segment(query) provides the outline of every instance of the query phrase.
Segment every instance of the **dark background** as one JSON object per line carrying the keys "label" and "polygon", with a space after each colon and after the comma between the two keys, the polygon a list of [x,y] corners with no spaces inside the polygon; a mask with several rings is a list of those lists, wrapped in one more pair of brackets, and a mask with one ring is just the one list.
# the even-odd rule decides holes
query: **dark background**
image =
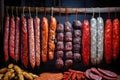
{"label": "dark background", "polygon": [[[4,6],[29,6],[34,7],[32,6],[37,7],[57,7],[61,6],[62,7],[69,7],[73,8],[72,7],[76,8],[95,7],[120,7],[120,3],[119,0],[4,0]],[[1,31],[0,38],[1,38],[0,41],[0,68],[7,66],[9,63],[13,62],[13,63],[18,65],[24,69],[25,70],[31,71],[32,72],[38,74],[42,72],[49,71],[64,71],[68,70],[64,68],[60,70],[58,70],[56,69],[54,64],[55,60],[55,59],[52,61],[47,62],[46,64],[42,63],[41,62],[41,66],[39,68],[31,69],[31,67],[25,68],[23,66],[20,62],[17,63],[12,60],[10,60],[10,61],[6,63],[4,62],[3,47],[3,34]],[[84,71],[89,68],[94,67],[98,67],[110,70],[115,72],[119,74],[120,74],[120,55],[118,59],[116,62],[112,62],[111,64],[107,64],[103,61],[101,64],[94,66],[90,64],[89,66],[85,66],[81,63],[83,62],[77,63],[76,62],[72,68],[73,69]],[[69,14],[68,19],[72,24],[73,20],[75,20],[75,16],[77,15],[73,14]],[[108,13],[101,13],[101,17],[103,17],[104,21],[108,18]],[[78,19],[82,22],[84,19],[84,14],[78,14]],[[66,17],[64,13],[61,17],[61,23],[65,24],[64,23],[66,19]],[[113,20],[115,17],[115,13],[110,13],[110,18]],[[92,15],[93,14],[86,14],[86,17],[89,21],[90,19]],[[39,18],[43,18],[41,17],[45,14],[43,13],[39,13]],[[58,14],[54,14],[54,15],[58,21]],[[120,20],[120,13],[117,13],[117,16]],[[49,19],[50,18],[50,14],[47,14],[47,18]],[[95,17],[98,17],[98,13],[95,13]],[[35,17],[35,15],[36,14],[32,13],[32,17]],[[28,17],[28,13],[25,13],[26,17]],[[9,11],[9,14],[11,14],[11,11]],[[20,17],[21,13],[21,11],[19,14]],[[4,22],[3,23],[4,25]]]}

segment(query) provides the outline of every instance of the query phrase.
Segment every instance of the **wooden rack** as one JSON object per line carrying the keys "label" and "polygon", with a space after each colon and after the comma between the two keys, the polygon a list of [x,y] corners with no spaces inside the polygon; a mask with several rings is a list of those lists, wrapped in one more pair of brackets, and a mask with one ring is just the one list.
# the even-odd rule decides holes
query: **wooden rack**
{"label": "wooden rack", "polygon": [[[76,13],[76,9],[78,13],[86,13],[84,12],[89,13],[93,13],[93,9],[94,9],[94,13],[100,13],[98,12],[103,13],[107,13],[109,10],[110,14],[112,12],[120,12],[120,7],[106,7],[98,8],[100,7],[92,8],[56,8],[50,7],[52,8],[48,7],[37,7],[37,13],[38,12],[42,12],[46,11],[46,13],[50,13],[52,9],[54,13],[57,13],[61,11],[61,13],[66,13],[66,9],[67,11],[67,13],[71,14],[72,13]],[[36,7],[22,7],[17,7],[17,8],[19,12],[23,12],[23,8],[25,8],[24,11],[24,12],[28,12],[28,9],[30,8],[31,13],[32,12],[35,12],[36,11]],[[15,6],[9,7],[7,6],[6,8],[10,10],[10,9],[14,9],[15,11],[16,7]]]}

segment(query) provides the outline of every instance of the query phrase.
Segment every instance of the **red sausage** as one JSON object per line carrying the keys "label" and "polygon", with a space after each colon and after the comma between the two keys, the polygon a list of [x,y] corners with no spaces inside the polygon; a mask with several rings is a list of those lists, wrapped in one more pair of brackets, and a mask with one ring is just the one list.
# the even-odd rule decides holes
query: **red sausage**
{"label": "red sausage", "polygon": [[15,43],[14,45],[15,41],[15,21],[13,16],[10,20],[10,34],[9,43],[9,47],[10,57],[13,59],[15,59],[15,52],[14,54],[15,47]]}
{"label": "red sausage", "polygon": [[39,66],[40,66],[40,20],[37,16],[34,20],[34,24],[35,38],[35,57],[36,55],[35,60],[36,58],[35,62],[36,60],[36,65]]}
{"label": "red sausage", "polygon": [[4,55],[5,61],[8,61],[9,57],[8,53],[9,47],[8,41],[9,37],[9,16],[7,16],[5,22],[4,37]]}
{"label": "red sausage", "polygon": [[27,26],[27,21],[25,17],[23,16],[21,20],[22,24],[21,29],[21,60],[24,66],[27,67],[28,63],[28,39]]}
{"label": "red sausage", "polygon": [[90,60],[90,26],[88,20],[84,20],[82,27],[82,32],[83,30],[82,35],[82,56],[84,65],[88,65]]}
{"label": "red sausage", "polygon": [[20,32],[20,19],[17,15],[16,19],[15,30],[15,60],[18,61],[19,59],[19,52],[20,50],[19,51],[20,44],[19,39],[20,41],[20,34],[19,36]]}
{"label": "red sausage", "polygon": [[104,38],[104,51],[105,49],[104,55],[106,63],[111,63],[112,57],[112,24],[111,19],[107,19],[105,25],[105,29],[104,33],[105,31]]}
{"label": "red sausage", "polygon": [[118,58],[119,50],[119,39],[120,27],[119,20],[117,18],[113,20],[113,38],[111,39],[113,39],[112,43],[113,49],[113,60],[116,60]]}
{"label": "red sausage", "polygon": [[30,63],[32,68],[36,67],[35,66],[35,50],[34,37],[34,33],[33,22],[33,18],[29,18],[28,21],[28,31],[29,45],[29,49]]}

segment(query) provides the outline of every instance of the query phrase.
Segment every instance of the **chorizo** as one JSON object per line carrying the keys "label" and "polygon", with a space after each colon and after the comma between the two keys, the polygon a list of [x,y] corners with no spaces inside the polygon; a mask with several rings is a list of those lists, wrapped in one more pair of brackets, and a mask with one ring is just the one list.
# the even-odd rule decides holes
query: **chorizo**
{"label": "chorizo", "polygon": [[35,66],[35,49],[34,36],[34,31],[33,22],[33,18],[30,17],[28,20],[28,31],[29,45],[29,53],[30,59],[29,57],[31,66],[33,69]]}
{"label": "chorizo", "polygon": [[24,66],[27,67],[28,63],[28,35],[27,22],[26,18],[23,16],[22,15],[21,22],[22,22],[21,25],[22,23],[21,30],[21,44],[20,42],[21,46],[21,59]]}
{"label": "chorizo", "polygon": [[49,35],[48,48],[48,54],[49,60],[53,60],[54,56],[55,44],[54,42],[55,38],[56,27],[57,23],[55,17],[51,16],[50,19],[50,24],[49,31]]}
{"label": "chorizo", "polygon": [[19,54],[20,50],[19,52],[20,46],[20,41],[19,43],[20,39],[20,19],[17,15],[16,19],[15,30],[15,60],[18,61],[19,59]]}
{"label": "chorizo", "polygon": [[119,20],[117,18],[113,20],[113,35],[112,39],[113,53],[113,60],[116,60],[118,58],[119,50],[119,39],[120,27]]}
{"label": "chorizo", "polygon": [[8,42],[9,38],[9,29],[10,21],[9,23],[10,19],[8,15],[5,20],[5,24],[4,35],[4,55],[5,61],[8,61],[9,57],[9,52],[8,54],[9,48],[9,42],[8,44],[9,40]]}
{"label": "chorizo", "polygon": [[34,24],[35,38],[35,57],[36,65],[39,66],[40,66],[40,20],[37,16],[34,20]]}
{"label": "chorizo", "polygon": [[84,65],[88,65],[90,60],[90,28],[89,21],[88,20],[84,20],[82,26],[82,58]]}
{"label": "chorizo", "polygon": [[15,54],[14,49],[15,51],[15,23],[14,16],[12,16],[10,20],[10,31],[9,44],[9,49],[10,57],[13,59],[15,59]]}
{"label": "chorizo", "polygon": [[112,59],[112,24],[111,19],[107,19],[105,23],[105,28],[104,41],[105,39],[104,44],[104,49],[105,53],[104,51],[104,56],[106,63],[111,63]]}
{"label": "chorizo", "polygon": [[47,62],[47,57],[48,43],[48,19],[45,17],[43,17],[41,23],[41,38],[42,36],[41,41],[41,46],[42,44],[41,49],[42,54],[41,57],[42,55],[42,60],[43,62]]}

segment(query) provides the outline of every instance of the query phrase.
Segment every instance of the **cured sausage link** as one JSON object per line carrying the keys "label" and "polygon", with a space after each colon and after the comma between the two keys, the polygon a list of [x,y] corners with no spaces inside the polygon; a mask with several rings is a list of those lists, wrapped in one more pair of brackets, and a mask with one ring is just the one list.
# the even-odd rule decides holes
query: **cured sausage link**
{"label": "cured sausage link", "polygon": [[49,37],[48,48],[49,46],[48,50],[48,54],[49,60],[53,60],[54,56],[55,44],[54,42],[55,38],[56,27],[57,23],[55,18],[52,16],[50,18],[50,22],[49,33]]}
{"label": "cured sausage link", "polygon": [[9,50],[9,46],[8,42],[9,38],[9,19],[10,21],[9,16],[7,16],[5,20],[5,24],[4,35],[4,55],[5,61],[8,61],[9,57],[8,50]]}
{"label": "cured sausage link", "polygon": [[84,20],[83,22],[82,29],[82,57],[84,65],[88,65],[90,60],[90,26],[88,20]]}
{"label": "cured sausage link", "polygon": [[17,15],[16,19],[15,30],[15,60],[18,61],[19,59],[19,53],[20,49],[19,51],[20,45],[20,41],[19,43],[20,39],[20,19]]}
{"label": "cured sausage link", "polygon": [[113,20],[113,38],[111,39],[113,39],[112,43],[113,47],[113,60],[116,60],[118,58],[119,50],[119,39],[120,27],[119,20],[117,18]]}
{"label": "cured sausage link", "polygon": [[22,22],[21,31],[21,60],[24,66],[27,67],[28,63],[28,34],[27,25],[27,21],[25,17],[23,15],[21,21]]}
{"label": "cured sausage link", "polygon": [[48,21],[46,17],[44,17],[42,18],[41,27],[41,44],[42,46],[41,47],[42,51],[41,49],[42,55],[42,60],[43,62],[47,62],[47,57],[48,43]]}
{"label": "cured sausage link", "polygon": [[9,47],[10,57],[13,59],[15,59],[15,51],[14,53],[15,47],[15,43],[14,45],[15,41],[15,21],[13,16],[10,20],[10,34],[9,43]]}
{"label": "cured sausage link", "polygon": [[29,18],[28,21],[28,30],[29,44],[29,49],[30,63],[32,68],[36,67],[35,66],[35,50],[34,37],[34,33],[33,22],[33,18]]}
{"label": "cured sausage link", "polygon": [[105,28],[104,41],[105,39],[104,43],[104,47],[105,49],[104,48],[105,52],[104,55],[106,63],[111,63],[112,57],[112,24],[111,19],[107,19],[105,24]]}
{"label": "cured sausage link", "polygon": [[35,60],[36,58],[35,62],[36,60],[36,65],[39,66],[40,66],[40,20],[37,16],[34,20],[34,24],[35,38]]}

